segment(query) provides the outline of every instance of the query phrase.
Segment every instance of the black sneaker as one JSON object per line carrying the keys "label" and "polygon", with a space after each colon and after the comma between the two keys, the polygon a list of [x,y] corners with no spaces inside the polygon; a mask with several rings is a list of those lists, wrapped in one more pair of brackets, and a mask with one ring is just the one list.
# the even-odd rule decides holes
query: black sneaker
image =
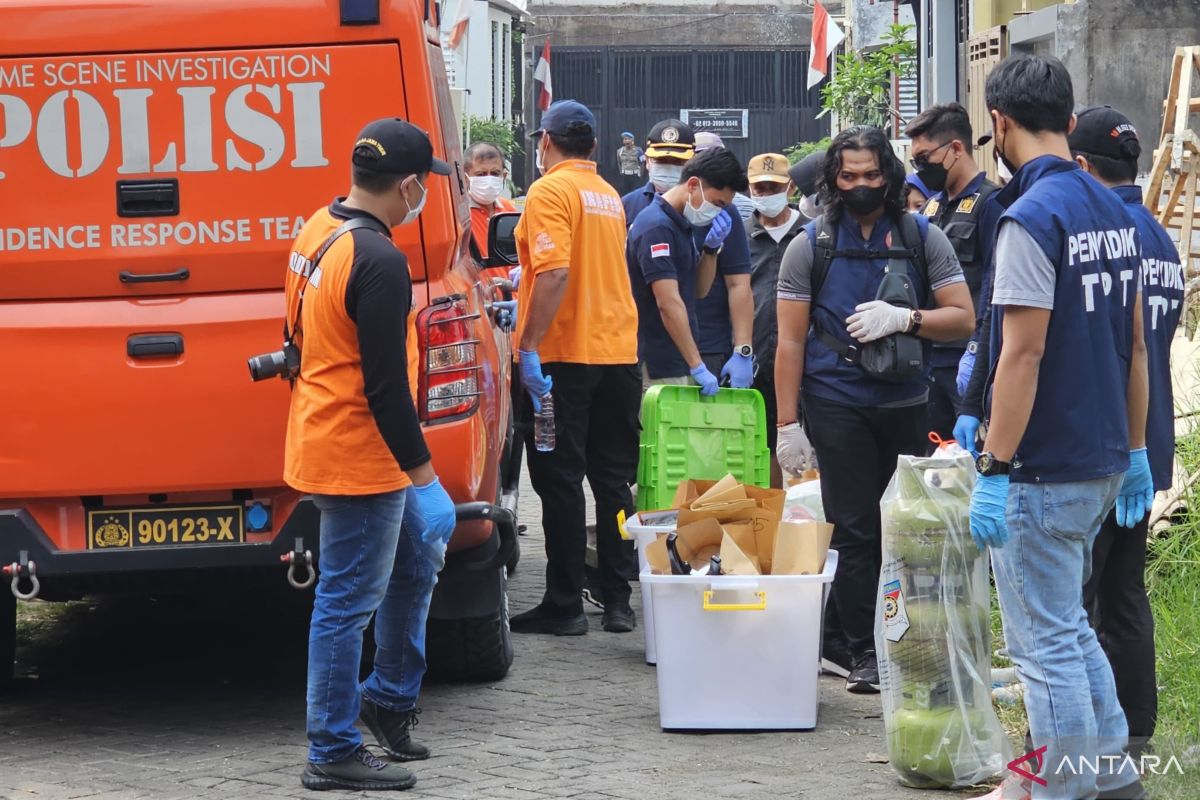
{"label": "black sneaker", "polygon": [[855,660],[847,680],[847,692],[863,694],[877,694],[880,690],[880,681],[876,653],[868,650]]}
{"label": "black sneaker", "polygon": [[823,643],[820,665],[822,672],[842,678],[849,678],[852,667],[852,659],[848,648],[843,642],[837,641]]}
{"label": "black sneaker", "polygon": [[401,712],[387,709],[372,702],[364,697],[361,701],[360,710],[360,719],[370,731],[385,753],[394,760],[403,762],[429,759],[431,753],[429,748],[412,740],[410,732],[418,723],[418,718],[421,712],[416,708]]}
{"label": "black sneaker", "polygon": [[341,761],[327,764],[308,763],[302,777],[302,785],[309,790],[335,790],[339,789],[355,791],[374,790],[405,790],[415,786],[416,776],[406,768],[375,757],[365,746],[360,746],[352,755]]}
{"label": "black sneaker", "polygon": [[606,608],[602,616],[603,631],[614,633],[628,633],[633,631],[636,627],[637,622],[635,613],[627,602],[619,605],[614,605],[610,608]]}
{"label": "black sneaker", "polygon": [[540,604],[530,610],[512,617],[510,621],[510,630],[514,633],[537,634],[550,634],[558,636],[574,636],[586,634],[588,630],[588,620],[582,612],[575,616],[563,616],[552,613]]}

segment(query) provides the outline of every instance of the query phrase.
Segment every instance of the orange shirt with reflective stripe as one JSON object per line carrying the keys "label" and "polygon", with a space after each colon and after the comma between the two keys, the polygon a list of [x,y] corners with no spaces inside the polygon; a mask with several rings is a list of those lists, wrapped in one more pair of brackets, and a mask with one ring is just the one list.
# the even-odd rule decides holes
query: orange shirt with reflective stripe
{"label": "orange shirt with reflective stripe", "polygon": [[522,217],[516,229],[519,262],[523,268],[519,291],[517,342],[526,324],[538,275],[561,267],[568,270],[567,288],[556,315],[538,349],[541,361],[599,365],[636,363],[638,319],[625,260],[626,226],[620,195],[597,174],[595,163],[584,160],[568,160],[555,165],[530,187]]}
{"label": "orange shirt with reflective stripe", "polygon": [[[319,281],[310,280],[304,292],[301,325],[301,375],[293,387],[285,448],[284,481],[301,492],[340,495],[363,495],[396,491],[411,486],[411,479],[402,471],[379,431],[365,396],[361,356],[356,325],[346,311],[346,296],[354,259],[354,232],[341,235],[321,259]],[[287,319],[294,321],[300,288],[304,285],[304,275],[295,267],[308,265],[327,238],[346,220],[334,216],[327,207],[316,212],[304,225],[293,245],[285,287]],[[410,310],[407,341],[409,381],[415,396],[417,360],[415,316]]]}

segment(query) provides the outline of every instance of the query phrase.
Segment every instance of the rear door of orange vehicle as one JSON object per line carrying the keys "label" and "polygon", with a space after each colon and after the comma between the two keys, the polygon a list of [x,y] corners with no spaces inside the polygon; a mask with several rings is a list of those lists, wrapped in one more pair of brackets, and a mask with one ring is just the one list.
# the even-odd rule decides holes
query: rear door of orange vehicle
{"label": "rear door of orange vehicle", "polygon": [[[306,0],[288,8],[191,0],[154,5],[0,2],[7,29],[0,48],[0,348],[5,357],[4,428],[0,450],[0,496],[12,498],[133,497],[156,493],[204,493],[279,485],[288,389],[284,382],[254,385],[247,374],[246,357],[280,346],[283,278],[290,241],[306,217],[348,186],[348,157],[358,130],[372,118],[408,115],[404,64],[416,57],[425,75],[423,24],[417,2],[385,8],[390,36],[409,31],[415,56],[384,33],[339,25],[337,3]],[[442,257],[454,248],[454,215],[396,229],[395,241],[409,255],[420,307],[427,303],[422,228],[431,225],[452,231]],[[451,209],[450,181],[430,186],[430,206]]]}

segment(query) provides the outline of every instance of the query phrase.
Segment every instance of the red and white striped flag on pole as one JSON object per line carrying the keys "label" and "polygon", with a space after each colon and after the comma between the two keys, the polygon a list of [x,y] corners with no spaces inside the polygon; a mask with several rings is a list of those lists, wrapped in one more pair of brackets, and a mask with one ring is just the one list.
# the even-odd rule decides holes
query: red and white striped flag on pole
{"label": "red and white striped flag on pole", "polygon": [[455,18],[447,40],[447,43],[451,49],[457,48],[465,35],[469,22],[471,4],[474,0],[459,0]]}
{"label": "red and white striped flag on pole", "polygon": [[551,57],[551,45],[548,37],[534,71],[533,78],[541,83],[541,89],[538,100],[538,108],[544,112],[553,102],[553,96],[550,61]]}
{"label": "red and white striped flag on pole", "polygon": [[812,31],[811,55],[807,85],[810,90],[827,77],[829,60],[838,46],[844,39],[843,31],[837,26],[819,0],[815,0]]}

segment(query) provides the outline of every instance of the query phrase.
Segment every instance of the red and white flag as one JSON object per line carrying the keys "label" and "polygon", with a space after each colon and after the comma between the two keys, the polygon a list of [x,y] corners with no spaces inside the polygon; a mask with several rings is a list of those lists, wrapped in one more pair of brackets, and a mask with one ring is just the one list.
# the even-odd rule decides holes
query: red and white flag
{"label": "red and white flag", "polygon": [[834,22],[819,0],[815,0],[812,31],[811,55],[807,85],[810,90],[827,77],[829,60],[838,46],[844,39],[844,33]]}
{"label": "red and white flag", "polygon": [[551,56],[551,48],[550,41],[547,37],[543,50],[533,73],[533,78],[542,84],[538,100],[538,108],[544,112],[553,102],[553,94],[550,62]]}
{"label": "red and white flag", "polygon": [[451,30],[447,39],[447,43],[451,49],[457,48],[462,40],[469,25],[470,11],[472,0],[459,0],[458,6]]}

